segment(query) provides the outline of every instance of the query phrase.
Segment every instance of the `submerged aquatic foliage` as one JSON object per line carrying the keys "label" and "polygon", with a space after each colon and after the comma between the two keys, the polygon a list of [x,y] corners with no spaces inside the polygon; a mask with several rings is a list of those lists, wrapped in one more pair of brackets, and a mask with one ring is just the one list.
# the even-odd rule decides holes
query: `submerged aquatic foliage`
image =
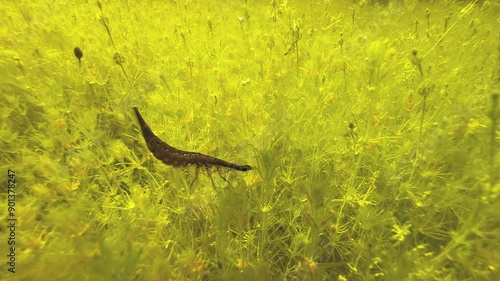
{"label": "submerged aquatic foliage", "polygon": [[[496,280],[500,275],[500,194],[499,125],[500,43],[498,39],[500,4],[496,1],[271,1],[220,3],[216,1],[108,1],[70,3],[45,1],[3,3],[0,52],[1,114],[0,135],[2,170],[16,172],[16,274],[7,271],[8,241],[2,241],[3,264],[0,279],[25,280]],[[140,108],[157,135],[173,146],[251,165],[253,169],[245,173],[222,171],[222,177],[211,177],[201,174],[191,189],[196,169],[169,167],[154,159],[144,143],[132,107]],[[7,195],[2,191],[2,220],[7,222]]]}

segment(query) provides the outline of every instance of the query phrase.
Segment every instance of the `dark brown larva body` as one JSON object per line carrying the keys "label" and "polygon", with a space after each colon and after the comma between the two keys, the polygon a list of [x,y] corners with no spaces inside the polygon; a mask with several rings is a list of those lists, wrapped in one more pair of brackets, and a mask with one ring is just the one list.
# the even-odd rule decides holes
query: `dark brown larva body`
{"label": "dark brown larva body", "polygon": [[155,135],[142,117],[137,107],[133,107],[141,128],[142,134],[146,142],[149,149],[157,159],[161,160],[165,164],[177,167],[192,165],[196,165],[199,167],[224,167],[240,171],[247,171],[252,169],[252,167],[248,165],[238,165],[214,157],[194,152],[182,151],[171,146],[164,142]]}

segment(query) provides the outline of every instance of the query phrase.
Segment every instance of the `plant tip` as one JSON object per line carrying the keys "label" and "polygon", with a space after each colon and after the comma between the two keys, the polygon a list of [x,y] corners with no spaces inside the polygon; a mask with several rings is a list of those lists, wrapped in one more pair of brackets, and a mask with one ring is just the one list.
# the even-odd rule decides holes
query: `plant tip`
{"label": "plant tip", "polygon": [[124,64],[125,60],[122,54],[118,53],[118,52],[114,54],[113,58],[115,63],[121,66]]}
{"label": "plant tip", "polygon": [[82,56],[83,58],[83,53],[81,49],[79,47],[75,47],[74,49],[74,53],[77,59],[80,60],[81,60]]}

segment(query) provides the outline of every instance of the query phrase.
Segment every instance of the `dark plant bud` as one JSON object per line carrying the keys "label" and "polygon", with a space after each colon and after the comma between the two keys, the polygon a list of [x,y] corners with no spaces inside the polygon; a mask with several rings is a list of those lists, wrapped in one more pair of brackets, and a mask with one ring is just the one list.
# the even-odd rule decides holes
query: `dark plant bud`
{"label": "dark plant bud", "polygon": [[124,64],[125,60],[123,56],[119,53],[115,53],[115,55],[113,57],[115,63],[121,66]]}
{"label": "dark plant bud", "polygon": [[81,49],[79,47],[75,47],[74,49],[74,53],[78,60],[81,60],[82,56],[83,58],[83,53]]}

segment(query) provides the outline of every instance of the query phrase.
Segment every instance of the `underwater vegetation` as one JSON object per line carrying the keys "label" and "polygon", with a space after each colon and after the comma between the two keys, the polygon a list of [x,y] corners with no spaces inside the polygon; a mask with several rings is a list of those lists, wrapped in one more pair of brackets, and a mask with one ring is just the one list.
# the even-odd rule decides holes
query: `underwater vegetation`
{"label": "underwater vegetation", "polygon": [[[438,280],[500,280],[500,108],[500,3],[496,1],[421,1],[413,0],[227,1],[28,1],[2,2],[0,33],[0,115],[0,164],[5,177],[0,194],[2,227],[0,231],[1,280]],[[154,131],[154,142],[145,142],[133,108],[138,108]],[[226,163],[217,176],[197,171],[211,161]],[[166,151],[181,157],[166,165],[154,157]]]}

